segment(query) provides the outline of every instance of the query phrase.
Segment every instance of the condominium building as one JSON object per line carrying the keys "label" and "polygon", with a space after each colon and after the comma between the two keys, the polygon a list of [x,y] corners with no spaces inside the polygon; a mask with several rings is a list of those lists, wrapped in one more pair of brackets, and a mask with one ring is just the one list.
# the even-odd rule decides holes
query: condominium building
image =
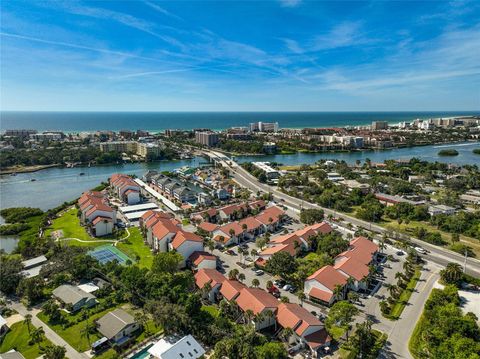
{"label": "condominium building", "polygon": [[162,148],[157,144],[151,143],[139,143],[141,142],[137,143],[137,147],[136,154],[143,157],[148,157],[146,156],[150,154],[152,155],[159,156]]}
{"label": "condominium building", "polygon": [[135,141],[111,141],[109,142],[102,142],[99,144],[101,152],[131,152],[136,153],[137,151],[137,142]]}
{"label": "condominium building", "polygon": [[219,137],[217,133],[210,131],[204,131],[200,132],[196,132],[195,134],[195,138],[196,142],[209,147],[215,146],[218,142],[219,141]]}
{"label": "condominium building", "polygon": [[279,126],[278,122],[274,122],[270,123],[266,122],[253,122],[255,123],[250,123],[250,131],[252,132],[256,131],[261,132],[278,132]]}
{"label": "condominium building", "polygon": [[373,131],[380,130],[384,130],[388,129],[388,122],[386,121],[373,121],[371,126],[371,130],[375,130]]}
{"label": "condominium building", "polygon": [[23,137],[21,138],[28,137],[32,134],[36,134],[37,132],[36,130],[28,129],[7,129],[5,132],[5,136],[18,137]]}

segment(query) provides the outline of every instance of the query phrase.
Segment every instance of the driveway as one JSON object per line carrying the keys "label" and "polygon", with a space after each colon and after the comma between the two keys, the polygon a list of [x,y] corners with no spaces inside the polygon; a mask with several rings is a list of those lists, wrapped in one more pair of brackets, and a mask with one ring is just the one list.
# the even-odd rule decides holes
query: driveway
{"label": "driveway", "polygon": [[28,309],[21,303],[13,300],[9,307],[15,310],[24,317],[28,314],[32,314],[32,325],[38,328],[43,328],[46,337],[54,344],[59,346],[63,346],[66,350],[66,357],[70,359],[85,359],[89,357],[84,354],[77,351],[72,347],[62,338],[47,325],[38,318],[37,314],[41,311],[37,308]]}

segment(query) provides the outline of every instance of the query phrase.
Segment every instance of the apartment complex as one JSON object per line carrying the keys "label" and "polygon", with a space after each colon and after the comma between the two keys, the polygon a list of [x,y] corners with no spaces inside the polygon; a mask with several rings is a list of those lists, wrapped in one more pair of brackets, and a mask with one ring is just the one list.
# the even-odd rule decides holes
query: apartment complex
{"label": "apartment complex", "polygon": [[210,131],[197,131],[199,132],[195,132],[195,141],[200,144],[210,147],[214,146],[218,143],[219,139],[219,135],[217,133]]}
{"label": "apartment complex", "polygon": [[257,131],[258,132],[278,132],[279,126],[278,122],[269,123],[267,122],[253,122],[255,123],[250,123],[250,131],[253,132]]}

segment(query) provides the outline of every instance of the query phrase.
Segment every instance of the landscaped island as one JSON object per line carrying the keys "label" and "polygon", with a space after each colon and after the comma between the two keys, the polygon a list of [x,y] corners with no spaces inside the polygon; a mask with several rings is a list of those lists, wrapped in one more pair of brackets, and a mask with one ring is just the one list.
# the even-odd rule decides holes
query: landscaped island
{"label": "landscaped island", "polygon": [[456,156],[460,153],[456,150],[454,149],[442,149],[444,150],[440,150],[438,153],[439,156]]}
{"label": "landscaped island", "polygon": [[480,148],[477,148],[472,151],[475,155],[476,154],[480,155]]}

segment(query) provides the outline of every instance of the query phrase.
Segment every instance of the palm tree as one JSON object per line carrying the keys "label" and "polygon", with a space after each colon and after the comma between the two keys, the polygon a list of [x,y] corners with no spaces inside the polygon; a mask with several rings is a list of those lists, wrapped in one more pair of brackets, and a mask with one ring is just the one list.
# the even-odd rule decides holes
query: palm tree
{"label": "palm tree", "polygon": [[250,251],[251,257],[252,255],[254,262],[256,259],[257,254],[258,256],[258,251],[254,248]]}
{"label": "palm tree", "polygon": [[333,294],[336,299],[343,299],[344,293],[344,287],[341,286],[341,285],[337,285],[334,287]]}
{"label": "palm tree", "polygon": [[237,276],[239,273],[238,269],[235,268],[233,269],[228,272],[228,276],[230,280],[234,280],[237,279]]}
{"label": "palm tree", "polygon": [[42,327],[38,327],[40,328],[36,328],[30,333],[31,341],[34,344],[39,343],[43,340],[44,330]]}
{"label": "palm tree", "polygon": [[203,298],[207,298],[212,289],[210,281],[209,283],[207,283],[202,287],[200,291]]}
{"label": "palm tree", "polygon": [[303,291],[299,291],[301,292],[298,292],[297,296],[300,301],[300,305],[303,306],[303,303],[306,298],[306,296],[304,292]]}
{"label": "palm tree", "polygon": [[252,281],[252,286],[256,288],[260,285],[260,283],[258,279],[256,278],[255,277]]}
{"label": "palm tree", "polygon": [[30,333],[31,329],[32,319],[32,315],[28,313],[28,314],[25,315],[24,319],[25,323],[27,326],[28,333]]}
{"label": "palm tree", "polygon": [[241,282],[243,282],[246,278],[244,273],[239,273],[238,276],[238,280]]}
{"label": "palm tree", "polygon": [[440,272],[441,278],[445,283],[450,284],[458,283],[462,278],[463,276],[463,270],[461,266],[459,264],[455,263],[448,263],[446,267]]}
{"label": "palm tree", "polygon": [[279,334],[279,336],[283,341],[288,342],[290,338],[293,334],[294,333],[292,329],[289,327],[287,327],[283,329],[282,330]]}
{"label": "palm tree", "polygon": [[[275,318],[275,314],[270,310],[266,310],[263,314],[265,319],[269,321],[267,322],[271,322],[272,319]],[[275,324],[276,326],[276,322],[275,320]]]}
{"label": "palm tree", "polygon": [[266,288],[268,291],[268,289],[273,287],[273,282],[270,280],[268,280],[266,284]]}
{"label": "palm tree", "polygon": [[85,323],[85,325],[81,330],[80,335],[81,333],[81,337],[85,337],[90,344],[90,335],[95,328],[95,325],[87,320]]}
{"label": "palm tree", "polygon": [[254,312],[252,310],[248,309],[244,312],[244,317],[245,321],[247,324],[252,322],[252,321],[255,316]]}

